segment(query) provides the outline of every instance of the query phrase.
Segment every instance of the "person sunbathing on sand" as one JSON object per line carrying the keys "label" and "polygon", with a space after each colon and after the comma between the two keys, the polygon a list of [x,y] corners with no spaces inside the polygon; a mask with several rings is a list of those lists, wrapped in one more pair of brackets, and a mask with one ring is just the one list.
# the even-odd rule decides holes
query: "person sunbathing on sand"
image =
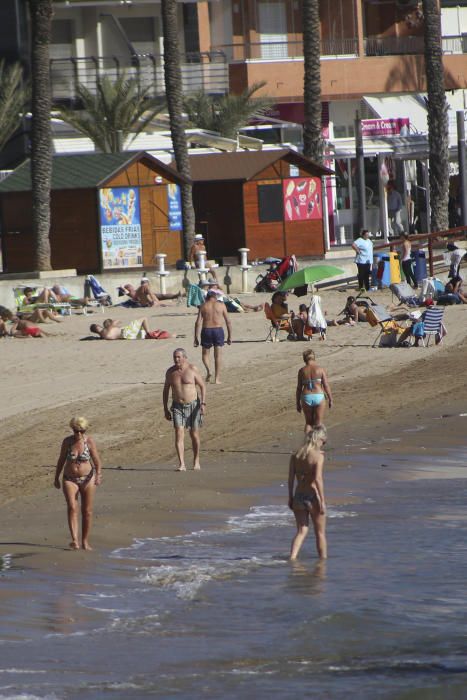
{"label": "person sunbathing on sand", "polygon": [[[1,314],[3,335],[9,335],[13,337],[21,337],[19,338],[31,337],[40,338],[48,335],[32,322],[28,320],[21,319],[10,311],[6,309]],[[8,330],[6,324],[9,320],[12,325]]]}
{"label": "person sunbathing on sand", "polygon": [[148,326],[148,322],[146,318],[132,320],[128,325],[122,327],[119,321],[111,319],[106,319],[101,327],[99,324],[91,324],[90,331],[98,335],[105,340],[114,340],[123,339],[127,340],[144,339],[164,339],[177,336],[166,331],[158,330],[151,331]]}
{"label": "person sunbathing on sand", "polygon": [[[323,477],[324,454],[321,449],[326,443],[327,433],[323,425],[306,434],[304,444],[290,459],[288,485],[288,506],[294,513],[296,521],[297,532],[292,541],[290,556],[291,562],[296,559],[308,533],[310,517],[312,521],[314,530],[317,550],[320,559],[327,559],[327,546],[325,530],[326,524],[326,512]],[[293,488],[296,480],[295,494]]]}
{"label": "person sunbathing on sand", "polygon": [[151,290],[149,279],[147,278],[142,278],[139,287],[135,288],[132,284],[121,285],[120,290],[125,294],[133,301],[143,307],[158,306],[165,306],[160,304],[160,300],[166,300],[179,299],[182,293],[172,294],[157,294]]}

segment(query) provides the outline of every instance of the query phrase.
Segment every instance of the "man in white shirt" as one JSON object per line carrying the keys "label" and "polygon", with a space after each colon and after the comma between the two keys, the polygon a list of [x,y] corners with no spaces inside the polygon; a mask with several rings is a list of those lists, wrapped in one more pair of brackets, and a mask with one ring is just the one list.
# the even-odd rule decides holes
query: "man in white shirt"
{"label": "man in white shirt", "polygon": [[368,230],[364,229],[361,232],[360,237],[356,239],[352,245],[353,250],[356,252],[356,256],[355,260],[358,271],[358,281],[359,289],[365,289],[368,291],[370,287],[370,278],[373,259],[373,243],[369,238],[371,234]]}

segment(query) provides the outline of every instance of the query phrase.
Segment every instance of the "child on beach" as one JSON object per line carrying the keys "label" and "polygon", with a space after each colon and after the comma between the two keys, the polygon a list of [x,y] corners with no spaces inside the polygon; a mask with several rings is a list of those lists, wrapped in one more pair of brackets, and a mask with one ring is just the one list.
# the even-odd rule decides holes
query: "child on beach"
{"label": "child on beach", "polygon": [[[310,516],[312,521],[314,530],[318,555],[322,559],[327,559],[327,545],[325,532],[326,518],[323,477],[324,454],[321,449],[326,443],[327,434],[324,425],[315,428],[305,436],[305,443],[290,459],[289,467],[288,490],[289,494],[288,505],[295,515],[297,532],[292,541],[290,557],[292,561],[297,559],[299,552],[308,533]],[[297,484],[294,492],[295,480]]]}

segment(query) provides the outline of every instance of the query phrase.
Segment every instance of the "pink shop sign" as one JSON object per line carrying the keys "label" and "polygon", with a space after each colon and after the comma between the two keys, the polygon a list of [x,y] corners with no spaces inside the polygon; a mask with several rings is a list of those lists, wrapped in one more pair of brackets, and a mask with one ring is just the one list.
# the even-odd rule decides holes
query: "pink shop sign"
{"label": "pink shop sign", "polygon": [[398,135],[405,136],[409,134],[409,128],[410,122],[409,118],[392,118],[384,119],[368,119],[362,120],[362,133],[363,137],[387,136]]}

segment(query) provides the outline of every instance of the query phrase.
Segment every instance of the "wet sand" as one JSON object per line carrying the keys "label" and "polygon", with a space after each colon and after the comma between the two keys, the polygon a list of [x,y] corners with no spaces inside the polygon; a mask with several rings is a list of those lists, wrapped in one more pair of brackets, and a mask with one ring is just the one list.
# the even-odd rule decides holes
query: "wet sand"
{"label": "wet sand", "polygon": [[[467,407],[465,381],[467,307],[447,307],[445,317],[448,334],[442,346],[416,349],[372,349],[376,331],[368,326],[329,328],[327,341],[264,343],[268,325],[262,313],[232,315],[234,345],[225,348],[223,385],[208,387],[206,423],[202,430],[202,472],[174,473],[173,427],[163,418],[161,393],[165,374],[175,347],[186,346],[190,359],[200,366],[200,351],[192,348],[195,310],[176,305],[147,313],[150,328],[163,328],[187,337],[163,341],[129,342],[80,341],[93,321],[101,322],[101,315],[77,316],[47,327],[53,337],[44,339],[0,340],[4,368],[0,406],[3,467],[0,472],[1,535],[0,554],[27,555],[30,567],[53,569],[80,567],[137,537],[169,535],[184,531],[188,523],[204,522],[229,510],[246,509],[255,497],[248,491],[286,480],[288,454],[301,440],[304,419],[294,411],[295,384],[303,350],[311,346],[330,376],[335,406],[325,417],[330,435],[328,468],[342,468],[354,452],[366,447],[383,458],[388,453],[420,454],[459,442],[464,418],[458,417]],[[87,415],[104,462],[104,479],[96,497],[92,542],[95,553],[69,552],[64,499],[52,486],[55,462],[71,415]],[[331,319],[344,307],[346,293],[327,292],[321,298]],[[139,315],[137,311],[117,308],[108,315],[126,321]],[[430,421],[430,433],[415,430],[429,418],[448,416]],[[390,292],[379,292],[374,299],[390,304]],[[415,432],[404,433],[404,444],[395,441],[407,427]],[[299,301],[292,297],[289,306],[297,309]]]}

